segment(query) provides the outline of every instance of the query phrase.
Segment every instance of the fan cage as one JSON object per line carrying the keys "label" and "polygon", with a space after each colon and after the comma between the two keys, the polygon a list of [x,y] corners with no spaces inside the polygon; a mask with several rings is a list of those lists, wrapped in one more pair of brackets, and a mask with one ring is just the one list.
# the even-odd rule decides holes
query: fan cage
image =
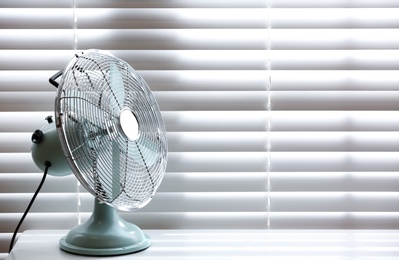
{"label": "fan cage", "polygon": [[[167,158],[167,146],[165,126],[156,100],[150,89],[142,77],[126,62],[108,53],[97,51],[89,51],[73,57],[65,69],[59,83],[55,105],[55,114],[57,122],[57,128],[64,152],[73,172],[84,187],[100,201],[120,210],[130,211],[143,207],[152,199],[164,176]],[[121,112],[129,109],[138,123],[138,137],[132,140],[122,129],[120,119]]]}

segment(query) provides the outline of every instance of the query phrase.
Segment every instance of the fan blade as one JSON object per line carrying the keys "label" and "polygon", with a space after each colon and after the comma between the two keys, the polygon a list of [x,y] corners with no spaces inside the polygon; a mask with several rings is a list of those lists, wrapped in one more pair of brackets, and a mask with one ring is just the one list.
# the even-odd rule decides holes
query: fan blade
{"label": "fan blade", "polygon": [[156,162],[159,159],[160,155],[160,150],[157,143],[150,139],[150,138],[143,136],[141,136],[138,142],[135,142],[137,151],[132,151],[130,155],[137,163],[144,166],[148,168],[151,168]]}
{"label": "fan blade", "polygon": [[[102,188],[107,195],[108,199],[103,201],[109,202],[113,202],[122,192],[123,185],[122,184],[124,174],[123,170],[123,163],[124,165],[123,156],[120,156],[121,152],[120,147],[114,142],[109,139],[105,141],[101,146],[97,148],[98,155],[96,160],[96,169],[99,179],[102,184]],[[98,190],[96,195],[99,196]],[[104,137],[106,139],[109,137]]]}
{"label": "fan blade", "polygon": [[110,68],[110,75],[109,73],[110,81],[110,90],[112,93],[112,97],[114,97],[114,99],[111,98],[110,102],[112,107],[114,108],[118,107],[121,108],[125,99],[124,86],[122,75],[120,71],[117,66],[113,63],[111,63]]}

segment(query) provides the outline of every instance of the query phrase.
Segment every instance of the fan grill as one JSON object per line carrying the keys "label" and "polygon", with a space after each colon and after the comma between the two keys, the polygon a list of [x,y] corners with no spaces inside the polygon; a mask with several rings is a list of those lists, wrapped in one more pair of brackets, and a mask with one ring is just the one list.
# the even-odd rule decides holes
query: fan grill
{"label": "fan grill", "polygon": [[[134,70],[129,64],[112,55],[96,51],[90,51],[84,54],[76,56],[67,66],[60,81],[56,101],[56,110],[57,126],[68,161],[74,173],[84,187],[101,201],[121,210],[132,210],[143,207],[151,200],[163,177],[166,168],[167,146],[165,129],[158,105],[151,91],[143,79]],[[120,116],[123,110],[131,110],[138,124],[138,130],[137,137],[133,139],[128,137],[121,127]]]}

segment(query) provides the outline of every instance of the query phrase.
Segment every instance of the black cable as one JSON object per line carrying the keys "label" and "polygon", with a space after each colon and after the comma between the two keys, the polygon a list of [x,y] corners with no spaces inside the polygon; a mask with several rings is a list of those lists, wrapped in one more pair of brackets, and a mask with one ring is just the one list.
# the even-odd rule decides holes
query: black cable
{"label": "black cable", "polygon": [[25,211],[16,228],[13,235],[10,245],[9,249],[9,253],[10,253],[14,245],[14,242],[19,229],[27,215],[36,198],[42,187],[46,178],[49,166],[50,167],[51,167],[51,163],[48,161],[46,161],[45,164],[46,168],[45,168],[43,176],[41,181],[29,204]]}

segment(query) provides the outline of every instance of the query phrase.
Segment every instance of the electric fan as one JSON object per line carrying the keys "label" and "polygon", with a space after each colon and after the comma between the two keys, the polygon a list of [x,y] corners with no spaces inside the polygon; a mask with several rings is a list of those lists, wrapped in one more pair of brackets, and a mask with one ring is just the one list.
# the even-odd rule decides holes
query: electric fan
{"label": "electric fan", "polygon": [[[32,134],[32,156],[35,163],[39,168],[48,170],[49,174],[59,176],[67,175],[72,171],[83,186],[95,197],[94,210],[88,221],[70,230],[68,234],[60,240],[60,248],[71,253],[86,255],[118,255],[140,251],[150,246],[150,238],[136,225],[126,222],[118,215],[117,210],[132,211],[143,207],[152,199],[164,176],[167,158],[167,149],[166,132],[159,108],[154,96],[142,77],[126,62],[108,53],[97,50],[89,50],[75,56],[64,69],[50,78],[50,82],[58,88],[55,100],[55,123],[49,116],[47,125]],[[46,167],[49,161],[52,167]],[[59,83],[55,80],[60,77]]]}

